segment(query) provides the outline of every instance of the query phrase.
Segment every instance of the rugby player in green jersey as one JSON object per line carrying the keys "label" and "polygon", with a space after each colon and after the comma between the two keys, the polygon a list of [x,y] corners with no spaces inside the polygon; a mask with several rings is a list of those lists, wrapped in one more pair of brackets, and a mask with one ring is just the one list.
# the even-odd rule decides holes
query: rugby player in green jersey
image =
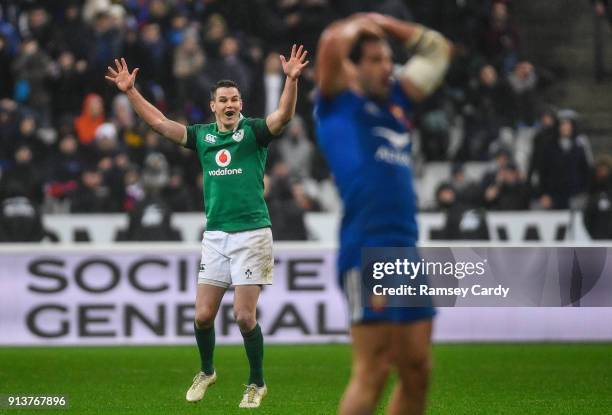
{"label": "rugby player in green jersey", "polygon": [[219,81],[211,90],[210,107],[216,122],[186,126],[168,119],[135,89],[135,81],[139,68],[129,71],[125,59],[115,60],[115,68],[109,67],[106,79],[114,83],[119,90],[126,93],[133,108],[151,128],[171,141],[196,151],[203,170],[204,180],[204,200],[207,223],[202,242],[202,257],[198,279],[195,312],[195,335],[201,360],[201,370],[195,377],[186,395],[187,401],[194,402],[202,399],[208,386],[215,383],[217,378],[213,363],[215,340],[214,321],[224,294],[230,286],[234,286],[234,316],[242,334],[251,372],[239,407],[244,408],[258,407],[267,392],[263,377],[263,335],[256,319],[256,308],[262,285],[271,284],[273,263],[271,223],[263,195],[263,180],[268,144],[289,122],[295,113],[298,79],[308,62],[303,46],[294,45],[288,60],[282,54],[280,58],[286,78],[278,109],[262,120],[242,117],[242,101],[238,86],[233,81]]}

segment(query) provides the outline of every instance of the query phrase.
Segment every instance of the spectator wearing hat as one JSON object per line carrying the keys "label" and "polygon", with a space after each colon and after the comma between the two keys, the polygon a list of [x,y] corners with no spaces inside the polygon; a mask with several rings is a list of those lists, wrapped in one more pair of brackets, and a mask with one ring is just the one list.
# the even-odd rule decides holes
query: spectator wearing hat
{"label": "spectator wearing hat", "polygon": [[81,144],[86,146],[91,144],[95,137],[97,128],[105,122],[105,116],[102,98],[98,95],[90,92],[83,101],[81,114],[75,119],[74,126],[78,139]]}

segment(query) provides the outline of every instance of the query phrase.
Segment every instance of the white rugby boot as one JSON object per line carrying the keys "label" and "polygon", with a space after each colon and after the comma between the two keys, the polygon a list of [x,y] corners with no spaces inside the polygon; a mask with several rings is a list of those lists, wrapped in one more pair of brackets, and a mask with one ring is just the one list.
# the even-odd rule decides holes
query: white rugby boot
{"label": "white rugby boot", "polygon": [[266,385],[259,387],[255,384],[249,384],[251,385],[246,385],[246,389],[243,396],[242,400],[239,405],[240,408],[256,408],[260,406],[261,402],[267,393],[267,389]]}
{"label": "white rugby boot", "polygon": [[216,382],[217,376],[216,371],[211,375],[207,375],[203,372],[200,372],[194,377],[193,382],[186,394],[186,400],[190,402],[195,402],[200,401],[203,397],[208,387]]}

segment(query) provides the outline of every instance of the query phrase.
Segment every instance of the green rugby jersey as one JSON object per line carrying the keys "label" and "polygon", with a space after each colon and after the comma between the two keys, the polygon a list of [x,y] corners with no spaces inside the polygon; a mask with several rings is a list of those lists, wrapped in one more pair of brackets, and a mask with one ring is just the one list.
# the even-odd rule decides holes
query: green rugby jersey
{"label": "green rugby jersey", "polygon": [[263,178],[267,155],[267,145],[275,137],[269,130],[264,119],[242,118],[234,131],[220,132],[216,123],[191,125],[187,127],[187,141],[185,146],[197,152],[203,172],[204,202],[207,221],[206,229],[233,232],[249,230],[271,226],[268,210],[263,195],[264,189]]}

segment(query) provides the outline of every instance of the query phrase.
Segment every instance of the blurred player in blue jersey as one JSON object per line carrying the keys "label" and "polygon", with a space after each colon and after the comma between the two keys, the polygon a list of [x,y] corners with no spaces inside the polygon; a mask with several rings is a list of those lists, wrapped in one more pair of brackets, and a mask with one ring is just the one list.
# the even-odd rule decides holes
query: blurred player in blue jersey
{"label": "blurred player in blue jersey", "polygon": [[[442,35],[417,24],[408,23],[386,16],[371,13],[355,15],[332,24],[322,35],[319,45],[316,72],[319,91],[315,110],[318,140],[333,173],[344,205],[338,262],[340,280],[348,299],[353,347],[352,376],[340,404],[339,414],[373,414],[390,371],[397,368],[398,378],[387,412],[393,414],[424,414],[429,373],[433,307],[411,308],[387,307],[363,301],[361,290],[368,285],[360,273],[362,247],[414,247],[418,238],[416,218],[417,209],[410,164],[411,140],[409,122],[411,103],[424,99],[440,85],[449,64],[452,46]],[[397,38],[414,54],[394,76],[391,49],[386,40],[387,36]]]}

